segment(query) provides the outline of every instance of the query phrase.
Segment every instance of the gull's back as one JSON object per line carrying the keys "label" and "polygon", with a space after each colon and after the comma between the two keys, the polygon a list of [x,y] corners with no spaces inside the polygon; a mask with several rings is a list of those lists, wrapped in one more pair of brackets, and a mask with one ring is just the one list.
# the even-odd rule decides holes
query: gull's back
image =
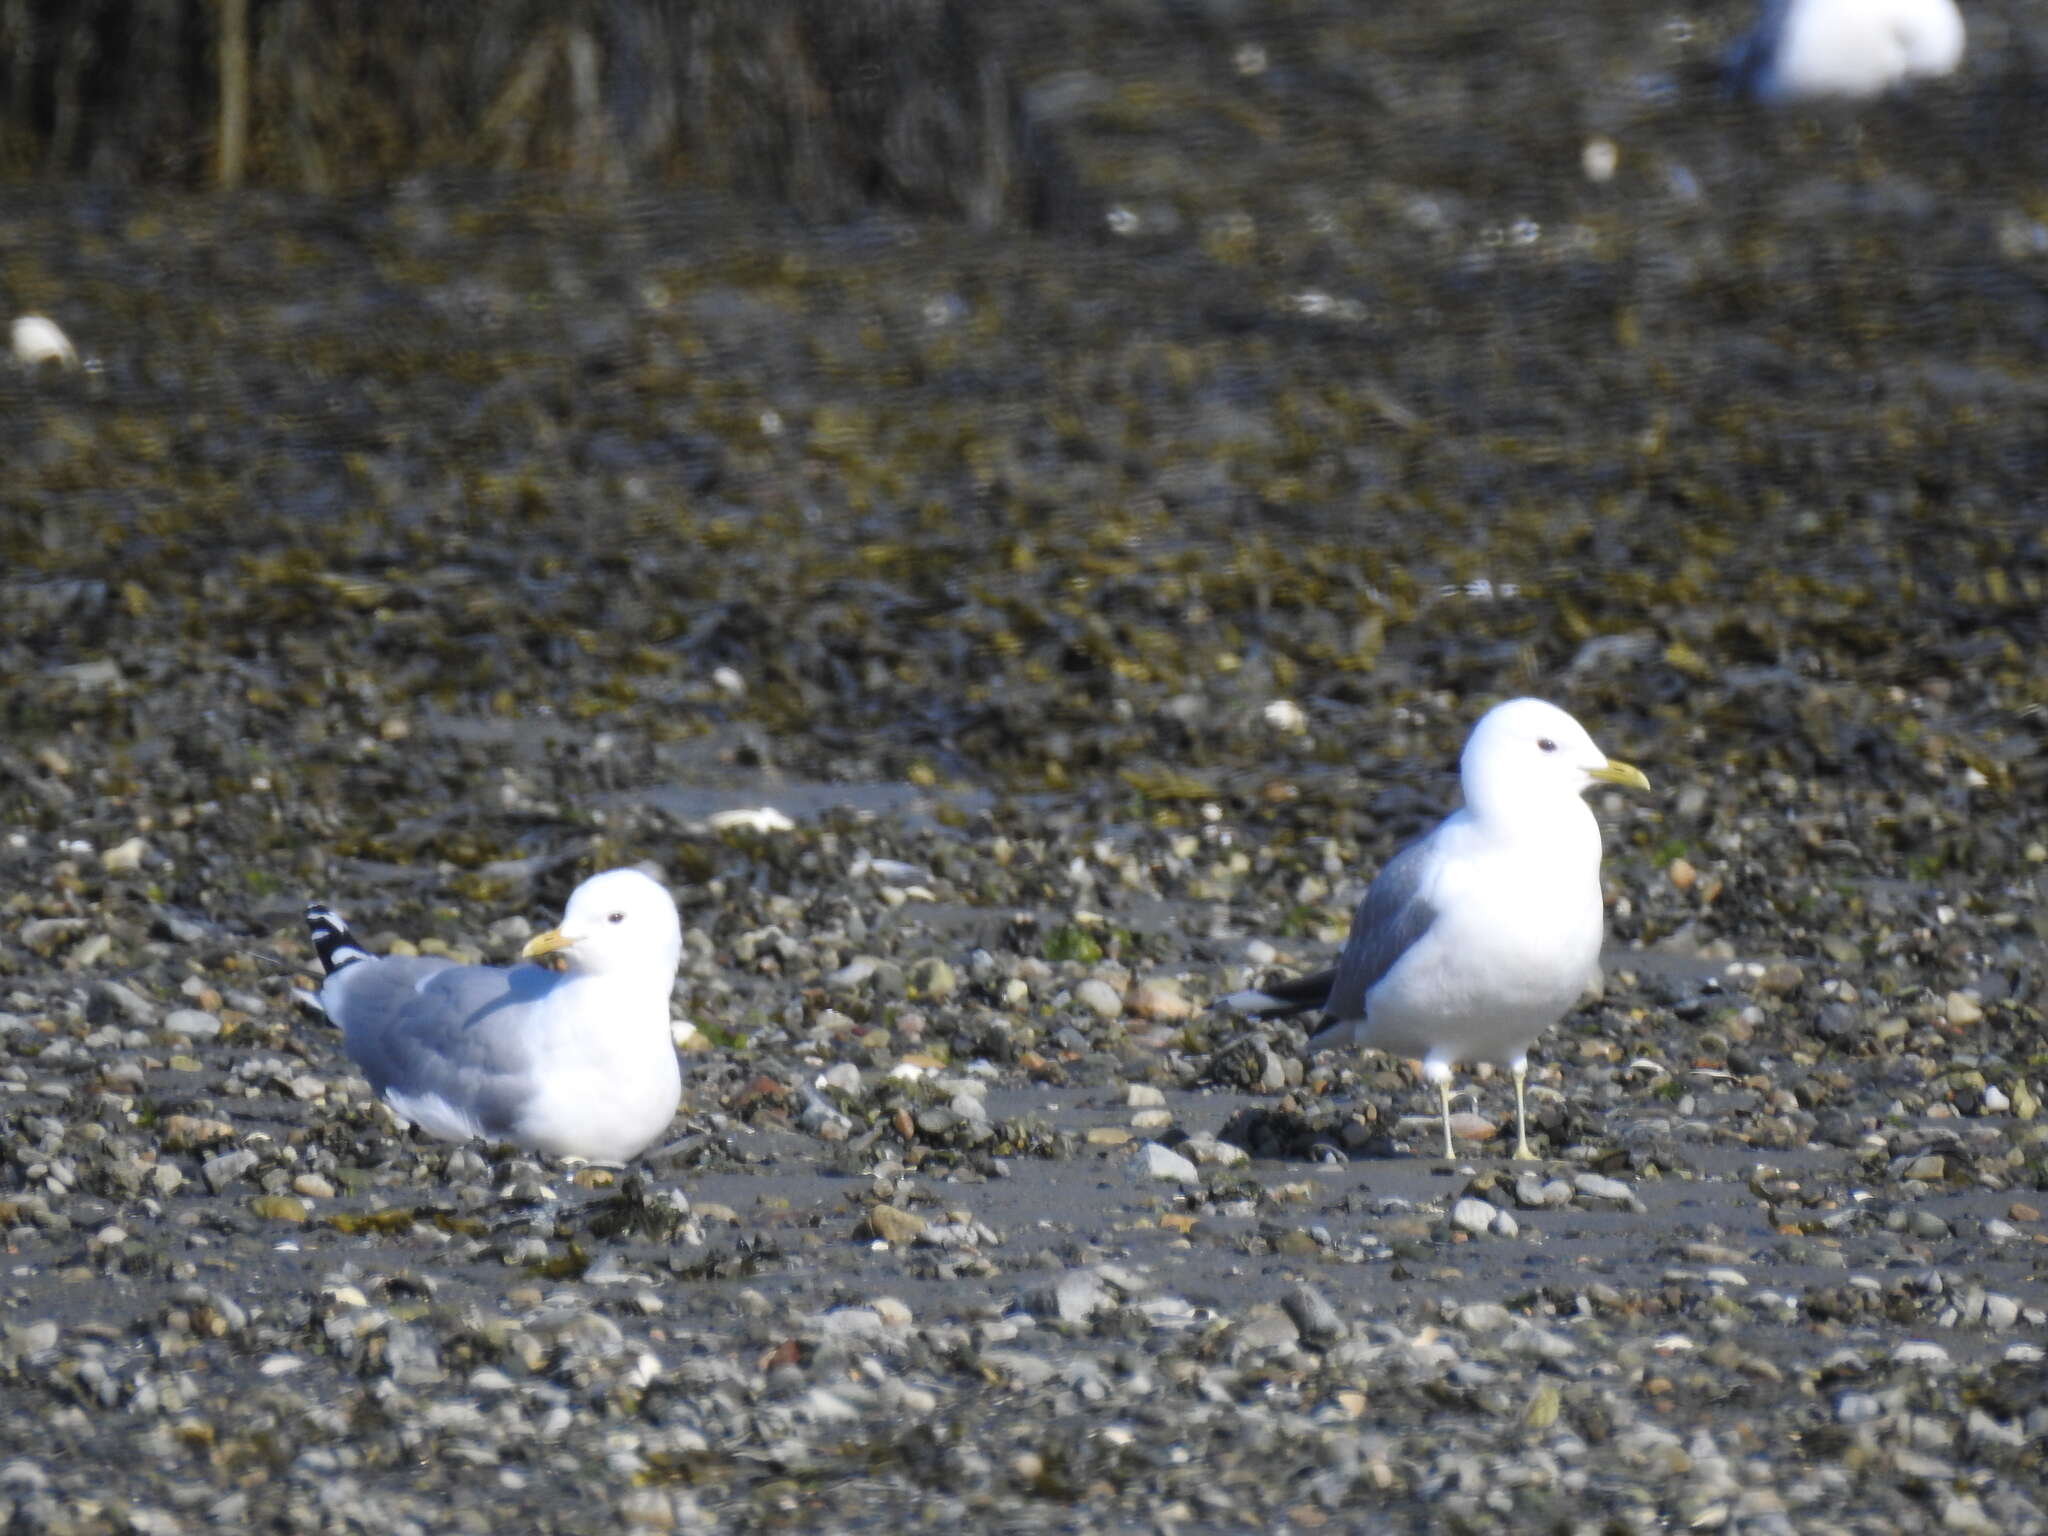
{"label": "gull's back", "polygon": [[519,1011],[539,1001],[562,979],[555,973],[531,964],[505,969],[424,957],[362,959],[336,970],[324,983],[321,1000],[330,1018],[342,1028],[346,1052],[374,1087],[400,1113],[441,1139],[506,1138],[512,1134],[526,1094],[523,1086],[534,1070],[538,1042],[518,1027]]}

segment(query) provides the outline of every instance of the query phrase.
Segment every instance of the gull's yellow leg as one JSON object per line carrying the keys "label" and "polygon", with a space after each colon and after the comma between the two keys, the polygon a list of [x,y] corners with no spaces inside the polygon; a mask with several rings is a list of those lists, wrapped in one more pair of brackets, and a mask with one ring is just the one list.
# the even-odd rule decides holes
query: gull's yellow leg
{"label": "gull's yellow leg", "polygon": [[1527,1068],[1526,1060],[1518,1060],[1513,1064],[1512,1073],[1515,1087],[1517,1120],[1517,1144],[1515,1158],[1519,1160],[1536,1160],[1536,1156],[1530,1148],[1526,1134],[1526,1114],[1525,1091]]}

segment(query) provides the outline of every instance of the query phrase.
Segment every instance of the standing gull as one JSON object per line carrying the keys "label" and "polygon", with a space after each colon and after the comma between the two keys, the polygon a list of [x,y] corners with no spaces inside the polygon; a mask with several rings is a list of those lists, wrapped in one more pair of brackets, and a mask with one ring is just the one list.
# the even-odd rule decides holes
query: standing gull
{"label": "standing gull", "polygon": [[328,1017],[342,1028],[346,1052],[394,1111],[443,1140],[489,1138],[560,1156],[623,1163],[645,1149],[666,1131],[680,1098],[680,1071],[671,1033],[669,1002],[682,948],[677,908],[663,885],[634,869],[618,869],[594,876],[575,888],[559,927],[534,937],[521,952],[523,961],[559,953],[563,971],[528,963],[505,969],[424,957],[372,957],[336,913],[321,904],[307,907],[306,920],[326,974],[317,999]]}
{"label": "standing gull", "polygon": [[1320,1010],[1326,1023],[1309,1041],[1312,1047],[1352,1044],[1422,1060],[1424,1076],[1440,1090],[1446,1156],[1451,1156],[1450,1083],[1454,1064],[1480,1062],[1507,1065],[1516,1087],[1517,1158],[1533,1158],[1526,1136],[1527,1047],[1579,998],[1596,965],[1603,934],[1599,827],[1580,795],[1595,782],[1649,788],[1636,767],[1606,758],[1575,718],[1543,700],[1517,699],[1492,708],[1473,729],[1461,757],[1464,806],[1387,862],[1356,909],[1349,937],[1334,969],[1222,998],[1222,1005],[1245,1014],[1286,1014]]}
{"label": "standing gull", "polygon": [[1953,0],[1765,0],[1756,25],[1731,50],[1726,69],[1734,90],[1772,104],[1827,98],[1868,98],[1907,84],[1910,79],[1950,74],[1960,65],[1966,42],[1965,23]]}

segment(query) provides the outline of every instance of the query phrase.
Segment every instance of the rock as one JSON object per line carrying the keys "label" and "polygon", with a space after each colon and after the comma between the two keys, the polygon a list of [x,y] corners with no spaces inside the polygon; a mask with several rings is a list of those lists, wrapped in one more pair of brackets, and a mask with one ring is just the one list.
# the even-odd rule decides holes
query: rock
{"label": "rock", "polygon": [[1194,1013],[1194,1006],[1175,983],[1161,978],[1151,978],[1140,982],[1132,988],[1126,999],[1126,1005],[1131,1013],[1148,1020],[1170,1022],[1186,1019]]}
{"label": "rock", "polygon": [[1252,1305],[1244,1318],[1232,1331],[1232,1341],[1244,1350],[1261,1352],[1295,1346],[1300,1340],[1300,1329],[1287,1312],[1268,1303]]}
{"label": "rock", "polygon": [[103,979],[94,986],[95,993],[127,1021],[141,1027],[152,1027],[157,1023],[159,1011],[155,1004],[121,983]]}
{"label": "rock", "polygon": [[938,957],[926,957],[913,964],[905,975],[910,997],[932,1001],[942,1001],[951,997],[957,989],[957,978],[953,969],[947,961]]}
{"label": "rock", "polygon": [[260,1159],[255,1152],[243,1148],[208,1158],[202,1166],[202,1174],[209,1188],[217,1194],[258,1165]]}
{"label": "rock", "polygon": [[1465,1332],[1474,1334],[1502,1332],[1513,1323],[1513,1316],[1504,1305],[1492,1302],[1469,1303],[1458,1307],[1455,1314],[1456,1325]]}
{"label": "rock", "polygon": [[1179,1144],[1177,1150],[1198,1164],[1210,1164],[1227,1167],[1242,1165],[1249,1162],[1251,1156],[1244,1148],[1218,1138],[1211,1133],[1203,1132],[1191,1136]]}
{"label": "rock", "polygon": [[1572,1186],[1561,1178],[1546,1179],[1534,1173],[1522,1173],[1516,1179],[1514,1196],[1517,1205],[1525,1210],[1559,1208],[1570,1204],[1574,1194]]}
{"label": "rock", "polygon": [[925,1232],[925,1220],[915,1214],[886,1203],[870,1207],[865,1218],[864,1225],[867,1235],[894,1244],[911,1243]]}
{"label": "rock", "polygon": [[1980,1022],[1984,1016],[1984,1010],[1978,999],[1963,990],[1948,993],[1944,1003],[1944,1018],[1952,1028],[1965,1028]]}
{"label": "rock", "polygon": [[222,1033],[222,1022],[216,1015],[199,1009],[181,1008],[170,1011],[163,1019],[162,1028],[170,1033],[189,1038],[216,1038]]}
{"label": "rock", "polygon": [[1116,989],[1098,978],[1090,978],[1082,982],[1074,989],[1073,996],[1075,1003],[1104,1019],[1117,1019],[1123,1014],[1123,1002]]}
{"label": "rock", "polygon": [[149,849],[147,842],[138,835],[102,851],[100,858],[103,869],[110,874],[121,874],[132,873],[140,869]]}
{"label": "rock", "polygon": [[1074,1269],[1060,1276],[1043,1295],[1040,1310],[1067,1323],[1083,1323],[1100,1311],[1112,1309],[1116,1304],[1114,1296],[1099,1274],[1090,1269]]}
{"label": "rock", "polygon": [[262,1219],[303,1225],[310,1216],[305,1201],[295,1196],[281,1195],[262,1195],[250,1199],[249,1208],[252,1213]]}
{"label": "rock", "polygon": [[1345,1326],[1337,1310],[1317,1288],[1304,1282],[1296,1282],[1283,1295],[1281,1305],[1295,1324],[1302,1338],[1313,1344],[1321,1345],[1343,1338]]}
{"label": "rock", "polygon": [[1453,1227],[1475,1235],[1482,1235],[1490,1232],[1499,1211],[1487,1201],[1466,1195],[1455,1201],[1449,1213],[1449,1220]]}
{"label": "rock", "polygon": [[1178,1153],[1155,1142],[1145,1142],[1133,1154],[1131,1164],[1134,1174],[1141,1179],[1172,1181],[1191,1186],[1199,1186],[1202,1178],[1195,1164]]}
{"label": "rock", "polygon": [[862,1090],[862,1076],[859,1068],[852,1063],[840,1062],[826,1069],[818,1078],[818,1086],[823,1089],[829,1089],[850,1098],[858,1098]]}
{"label": "rock", "polygon": [[1163,1107],[1166,1102],[1164,1093],[1160,1088],[1148,1084],[1134,1083],[1127,1086],[1125,1100],[1125,1107],[1136,1109]]}
{"label": "rock", "polygon": [[1577,1198],[1587,1204],[1605,1204],[1636,1211],[1643,1209],[1632,1189],[1622,1181],[1594,1173],[1580,1173],[1571,1181]]}

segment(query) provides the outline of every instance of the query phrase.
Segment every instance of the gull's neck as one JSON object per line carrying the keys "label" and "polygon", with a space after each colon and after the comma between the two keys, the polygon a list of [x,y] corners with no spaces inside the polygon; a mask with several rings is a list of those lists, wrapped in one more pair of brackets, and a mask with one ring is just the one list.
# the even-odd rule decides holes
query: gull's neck
{"label": "gull's neck", "polygon": [[1527,786],[1482,783],[1466,785],[1465,814],[1491,841],[1541,848],[1584,847],[1590,835],[1597,858],[1598,825],[1589,807],[1578,795],[1546,786],[1543,792],[1534,792]]}

